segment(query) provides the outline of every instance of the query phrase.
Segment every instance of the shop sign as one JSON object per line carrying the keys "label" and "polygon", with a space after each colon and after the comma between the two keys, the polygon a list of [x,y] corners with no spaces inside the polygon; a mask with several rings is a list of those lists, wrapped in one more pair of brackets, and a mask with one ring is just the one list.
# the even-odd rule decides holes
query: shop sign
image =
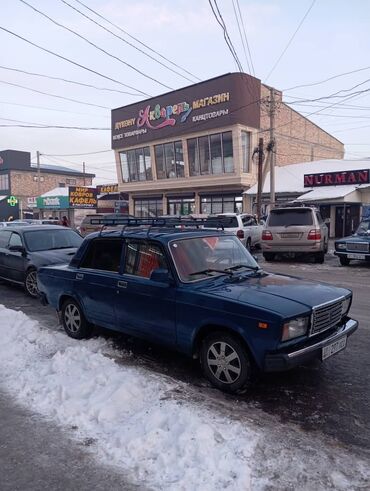
{"label": "shop sign", "polygon": [[37,198],[35,197],[28,197],[27,200],[27,204],[28,208],[33,208],[37,207]]}
{"label": "shop sign", "polygon": [[66,196],[52,196],[42,197],[42,196],[36,198],[36,204],[37,208],[42,209],[68,209],[69,205],[68,197]]}
{"label": "shop sign", "polygon": [[9,206],[13,207],[17,205],[18,203],[18,199],[14,196],[9,196],[8,200],[7,198],[7,204],[8,202]]}
{"label": "shop sign", "polygon": [[97,194],[115,194],[119,192],[118,186],[118,182],[117,184],[103,185],[99,185],[95,188],[97,188]]}
{"label": "shop sign", "polygon": [[87,187],[69,186],[69,208],[97,208],[97,195],[98,193],[96,188]]}
{"label": "shop sign", "polygon": [[358,170],[340,171],[323,173],[307,174],[304,175],[304,187],[316,187],[325,186],[342,185],[361,184],[365,184],[370,183],[370,174],[369,169],[361,169],[363,170]]}
{"label": "shop sign", "polygon": [[[260,98],[260,81],[248,75],[239,73],[226,75],[154,98],[147,101],[116,109],[112,111],[112,148],[123,148],[129,145],[160,138],[178,135],[193,131],[197,131],[199,127],[203,130],[238,123],[258,128],[260,124],[260,110],[258,102]],[[240,101],[246,101],[242,105]]]}

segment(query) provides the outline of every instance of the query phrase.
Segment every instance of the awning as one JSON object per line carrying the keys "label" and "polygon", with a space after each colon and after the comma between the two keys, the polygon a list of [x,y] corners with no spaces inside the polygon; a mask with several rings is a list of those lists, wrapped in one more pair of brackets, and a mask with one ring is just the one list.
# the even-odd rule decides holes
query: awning
{"label": "awning", "polygon": [[349,194],[350,194],[358,189],[358,185],[342,185],[340,186],[330,186],[318,187],[296,198],[297,201],[320,201],[324,200],[333,199],[343,198]]}

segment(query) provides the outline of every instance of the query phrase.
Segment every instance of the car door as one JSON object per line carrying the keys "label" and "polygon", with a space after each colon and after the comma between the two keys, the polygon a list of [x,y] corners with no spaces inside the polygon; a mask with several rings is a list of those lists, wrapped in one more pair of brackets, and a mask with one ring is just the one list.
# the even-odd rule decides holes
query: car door
{"label": "car door", "polygon": [[11,247],[15,247],[24,248],[23,241],[21,235],[17,232],[12,231],[10,237],[4,259],[5,272],[6,276],[13,281],[19,282],[23,283],[24,279],[25,272],[27,268],[27,258],[25,252],[25,248],[23,251],[19,250],[11,250]]}
{"label": "car door", "polygon": [[119,273],[123,244],[123,238],[103,237],[94,238],[90,243],[84,256],[81,261],[80,266],[76,270],[74,284],[74,295],[82,305],[86,316],[90,322],[100,326],[112,329],[116,329],[115,305],[117,294],[117,286],[120,278]]}
{"label": "car door", "polygon": [[11,234],[11,231],[7,230],[0,230],[0,277],[4,278],[8,278],[8,270],[6,260],[8,250],[7,248]]}
{"label": "car door", "polygon": [[176,289],[175,284],[170,281],[164,282],[158,282],[151,279],[152,270],[160,269],[169,271],[169,263],[162,245],[158,242],[134,239],[126,242],[122,275],[118,284],[118,292],[116,304],[117,325],[119,329],[142,337],[149,338],[168,345],[174,345],[176,341],[175,318],[175,295]]}

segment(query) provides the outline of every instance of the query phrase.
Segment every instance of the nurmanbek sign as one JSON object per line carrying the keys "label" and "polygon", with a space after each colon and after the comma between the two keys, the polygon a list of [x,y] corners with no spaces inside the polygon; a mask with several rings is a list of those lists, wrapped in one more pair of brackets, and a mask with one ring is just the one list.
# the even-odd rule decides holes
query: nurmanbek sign
{"label": "nurmanbek sign", "polygon": [[331,172],[310,174],[304,174],[304,187],[315,187],[326,186],[341,185],[362,184],[366,184],[370,183],[370,174],[369,169],[364,169],[360,170],[338,171]]}

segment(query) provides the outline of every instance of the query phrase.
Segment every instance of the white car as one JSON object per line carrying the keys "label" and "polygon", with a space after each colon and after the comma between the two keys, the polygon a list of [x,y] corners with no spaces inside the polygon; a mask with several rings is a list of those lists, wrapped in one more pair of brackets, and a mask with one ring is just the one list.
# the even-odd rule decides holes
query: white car
{"label": "white car", "polygon": [[261,244],[263,225],[258,224],[254,216],[246,213],[239,214],[235,213],[223,213],[221,214],[210,215],[204,224],[204,228],[222,228],[226,231],[234,233],[241,241],[245,247],[249,250]]}

